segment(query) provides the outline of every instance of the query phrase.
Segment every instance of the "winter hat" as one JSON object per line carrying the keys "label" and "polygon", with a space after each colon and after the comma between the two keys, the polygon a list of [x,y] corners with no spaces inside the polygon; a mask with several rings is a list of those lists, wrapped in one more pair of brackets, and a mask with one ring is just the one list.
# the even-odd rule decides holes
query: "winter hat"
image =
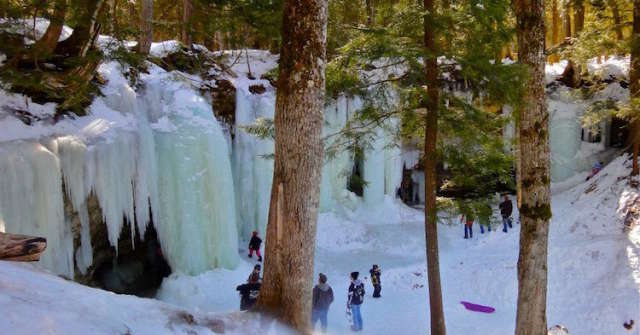
{"label": "winter hat", "polygon": [[360,272],[352,272],[351,274],[351,278],[354,280],[358,279],[359,273]]}
{"label": "winter hat", "polygon": [[256,264],[254,267],[254,270],[260,270],[261,268],[260,264]]}
{"label": "winter hat", "polygon": [[325,274],[321,273],[319,275],[319,279],[321,283],[325,283],[327,282],[327,278]]}
{"label": "winter hat", "polygon": [[253,231],[252,235],[255,236],[259,235],[258,234],[258,232],[257,231]]}
{"label": "winter hat", "polygon": [[378,269],[378,265],[376,264],[374,264],[373,267],[373,269]]}

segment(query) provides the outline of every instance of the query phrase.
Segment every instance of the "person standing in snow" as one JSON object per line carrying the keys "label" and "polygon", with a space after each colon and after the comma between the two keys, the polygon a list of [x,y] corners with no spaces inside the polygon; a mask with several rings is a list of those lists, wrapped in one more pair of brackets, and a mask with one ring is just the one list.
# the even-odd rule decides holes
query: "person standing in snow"
{"label": "person standing in snow", "polygon": [[250,309],[257,301],[262,281],[260,277],[260,273],[261,267],[258,263],[254,267],[254,269],[248,278],[247,283],[237,286],[236,290],[239,291],[241,296],[240,309],[242,311]]}
{"label": "person standing in snow", "polygon": [[312,327],[315,327],[316,321],[320,321],[322,332],[326,332],[328,322],[327,318],[329,306],[333,302],[334,298],[333,292],[331,286],[327,284],[327,276],[320,272],[319,277],[319,281],[317,285],[313,288],[312,311]]}
{"label": "person standing in snow", "polygon": [[260,249],[262,241],[258,236],[258,232],[257,231],[253,231],[251,239],[249,243],[249,253],[248,258],[252,258],[254,250],[255,251],[258,258],[258,261],[261,262],[262,260]]}
{"label": "person standing in snow", "polygon": [[473,238],[472,226],[475,219],[471,216],[463,214],[460,221],[462,223],[464,223],[464,234],[465,232],[464,239]]}
{"label": "person standing in snow", "polygon": [[353,323],[350,330],[357,331],[361,331],[363,328],[363,324],[362,317],[360,312],[360,308],[363,302],[365,293],[364,285],[358,278],[360,272],[352,272],[350,276],[351,279],[351,283],[348,290],[348,298],[347,305],[348,311],[350,311]]}
{"label": "person standing in snow", "polygon": [[378,265],[374,264],[370,272],[372,284],[374,288],[373,297],[377,298],[381,297],[380,292],[381,294],[381,271]]}
{"label": "person standing in snow", "polygon": [[501,214],[503,221],[503,232],[507,233],[507,226],[512,229],[512,219],[511,217],[513,209],[513,205],[512,202],[507,194],[505,194],[504,197],[503,201],[501,202],[499,206],[501,213]]}
{"label": "person standing in snow", "polygon": [[254,267],[254,268],[247,281],[250,284],[254,284],[261,283],[262,279],[260,277],[261,266],[258,264],[257,263]]}

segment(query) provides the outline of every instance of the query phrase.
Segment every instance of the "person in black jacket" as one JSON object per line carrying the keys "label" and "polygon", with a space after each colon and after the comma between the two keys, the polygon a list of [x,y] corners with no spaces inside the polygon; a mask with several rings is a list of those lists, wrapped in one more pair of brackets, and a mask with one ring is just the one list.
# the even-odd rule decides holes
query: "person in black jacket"
{"label": "person in black jacket", "polygon": [[353,324],[350,328],[354,331],[361,331],[363,328],[363,324],[362,317],[360,311],[360,306],[363,302],[365,293],[364,285],[358,278],[360,272],[352,272],[350,278],[351,276],[351,283],[348,290],[348,299],[347,306],[351,314],[353,320]]}
{"label": "person in black jacket", "polygon": [[381,297],[380,292],[381,294],[381,271],[378,265],[374,264],[370,272],[372,284],[374,288],[373,297],[377,298]]}
{"label": "person in black jacket", "polygon": [[262,241],[258,236],[258,232],[257,231],[253,231],[251,241],[250,239],[249,246],[249,253],[248,258],[252,258],[254,250],[255,251],[258,258],[258,261],[261,262],[262,260],[260,249]]}
{"label": "person in black jacket", "polygon": [[512,219],[511,217],[513,209],[513,205],[512,202],[507,194],[506,195],[505,193],[503,202],[501,202],[499,206],[501,213],[501,214],[503,221],[503,232],[507,233],[507,226],[512,229]]}
{"label": "person in black jacket", "polygon": [[316,322],[320,320],[322,332],[326,332],[328,322],[327,318],[329,306],[333,302],[334,298],[333,292],[331,286],[327,284],[327,276],[320,272],[319,277],[319,283],[313,288],[312,311],[312,327],[315,327]]}

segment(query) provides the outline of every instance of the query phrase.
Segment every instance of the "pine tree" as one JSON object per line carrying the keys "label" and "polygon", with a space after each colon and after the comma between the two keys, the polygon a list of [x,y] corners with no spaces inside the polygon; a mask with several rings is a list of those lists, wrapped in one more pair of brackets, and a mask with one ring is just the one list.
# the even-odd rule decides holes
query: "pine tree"
{"label": "pine tree", "polygon": [[191,32],[191,20],[193,8],[192,0],[183,0],[183,9],[182,24],[181,37],[181,41],[187,48],[191,48],[192,43]]}
{"label": "pine tree", "polygon": [[529,69],[526,92],[519,110],[520,155],[528,158],[521,161],[522,181],[520,215],[521,228],[520,237],[520,249],[518,263],[518,298],[515,334],[520,335],[547,335],[546,306],[547,280],[547,265],[549,222],[551,217],[550,194],[549,115],[546,106],[544,72],[545,63],[544,52],[545,32],[543,0],[513,0],[513,6],[517,21],[518,61]]}
{"label": "pine tree", "polygon": [[630,86],[631,108],[633,112],[631,124],[630,139],[632,146],[632,155],[633,161],[631,174],[635,176],[639,175],[638,157],[640,149],[640,0],[634,0],[633,5],[633,28],[631,38]]}
{"label": "pine tree", "polygon": [[52,16],[50,19],[50,23],[45,33],[36,43],[33,47],[34,58],[36,59],[47,56],[53,53],[61,34],[65,20],[65,16],[67,11],[67,0],[56,0],[54,4],[54,11]]}
{"label": "pine tree", "polygon": [[437,183],[437,170],[438,156],[437,151],[438,117],[440,100],[439,75],[437,57],[439,53],[435,26],[432,15],[435,11],[436,5],[434,0],[424,0],[423,4],[425,13],[423,21],[424,31],[424,65],[426,90],[424,98],[424,107],[426,108],[424,154],[425,202],[425,231],[430,314],[432,335],[442,335],[446,334],[440,277],[439,256],[437,229],[437,208],[436,203]]}
{"label": "pine tree", "polygon": [[141,0],[140,25],[140,29],[139,33],[137,51],[142,54],[145,55],[149,53],[152,41],[153,35],[152,23],[153,17],[153,0]]}
{"label": "pine tree", "polygon": [[280,55],[275,118],[275,146],[274,173],[267,229],[264,280],[258,303],[261,308],[276,315],[302,333],[310,333],[311,296],[314,266],[315,242],[323,151],[321,136],[325,87],[325,74],[327,7],[327,0],[286,0],[282,26],[282,45]]}

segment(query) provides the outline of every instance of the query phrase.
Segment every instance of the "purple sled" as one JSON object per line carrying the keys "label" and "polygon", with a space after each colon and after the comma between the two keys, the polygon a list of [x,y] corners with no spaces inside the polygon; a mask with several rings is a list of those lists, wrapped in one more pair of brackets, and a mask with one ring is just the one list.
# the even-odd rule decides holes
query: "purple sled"
{"label": "purple sled", "polygon": [[489,313],[493,313],[495,310],[495,308],[488,306],[480,305],[465,301],[461,301],[461,305],[462,303],[466,309],[469,310],[476,312]]}

